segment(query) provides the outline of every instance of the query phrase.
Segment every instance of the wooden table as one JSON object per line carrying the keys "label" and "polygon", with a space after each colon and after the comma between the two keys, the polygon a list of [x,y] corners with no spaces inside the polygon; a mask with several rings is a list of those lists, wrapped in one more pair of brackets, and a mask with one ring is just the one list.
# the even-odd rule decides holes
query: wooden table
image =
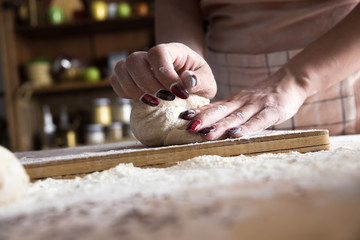
{"label": "wooden table", "polygon": [[[148,195],[140,191],[133,194],[117,193],[118,195],[108,199],[95,195],[101,192],[99,187],[107,187],[106,192],[115,194],[119,187],[116,182],[107,181],[105,173],[97,173],[105,179],[94,181],[94,196],[87,197],[80,201],[75,201],[71,204],[66,204],[66,197],[75,198],[75,194],[82,194],[84,186],[75,183],[81,183],[81,179],[61,180],[51,180],[53,186],[70,183],[73,189],[65,189],[63,194],[43,185],[50,179],[35,182],[28,196],[30,200],[21,202],[0,211],[0,239],[44,240],[50,238],[55,240],[76,239],[101,239],[105,240],[116,239],[170,239],[174,240],[207,239],[247,239],[256,240],[260,239],[293,240],[313,239],[342,240],[360,240],[360,135],[330,138],[330,150],[303,154],[285,153],[293,162],[305,158],[309,160],[309,166],[316,165],[317,157],[321,157],[330,163],[335,157],[344,156],[344,161],[353,162],[355,170],[350,169],[352,177],[345,181],[341,178],[348,175],[337,176],[339,185],[329,186],[305,186],[300,183],[299,178],[293,179],[280,178],[276,180],[271,178],[260,181],[238,181],[227,184],[214,183],[200,189],[191,185],[191,181],[184,181],[188,184],[178,191],[170,186],[166,193],[162,193],[154,187],[154,194]],[[53,203],[42,201],[30,201],[35,194],[53,193],[56,198],[49,198],[64,204],[61,208],[51,207]],[[2,216],[3,212],[12,208],[19,213]],[[276,161],[278,155],[268,155],[269,161]],[[126,175],[126,169],[119,173],[130,179],[133,175]],[[341,165],[335,165],[332,170],[342,171]],[[163,182],[152,179],[160,187]],[[30,211],[37,206],[37,211]],[[248,158],[249,162],[256,156]],[[167,169],[156,169],[160,172]],[[143,169],[139,172],[151,170]],[[204,173],[209,172],[205,168]],[[24,208],[28,211],[18,209]]]}

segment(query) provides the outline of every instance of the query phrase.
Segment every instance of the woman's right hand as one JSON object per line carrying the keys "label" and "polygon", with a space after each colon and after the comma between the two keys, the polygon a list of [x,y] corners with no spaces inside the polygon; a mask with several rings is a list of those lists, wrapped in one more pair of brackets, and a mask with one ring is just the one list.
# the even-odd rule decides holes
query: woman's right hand
{"label": "woman's right hand", "polygon": [[186,100],[190,93],[199,95],[209,99],[214,97],[217,89],[215,79],[209,66],[203,57],[183,44],[179,43],[169,43],[167,44],[160,44],[152,48],[147,52],[135,52],[131,54],[124,60],[120,61],[116,64],[114,73],[110,79],[111,84],[115,92],[121,97],[126,98],[139,99],[148,105],[155,106],[159,104],[159,99],[172,101],[176,96]]}

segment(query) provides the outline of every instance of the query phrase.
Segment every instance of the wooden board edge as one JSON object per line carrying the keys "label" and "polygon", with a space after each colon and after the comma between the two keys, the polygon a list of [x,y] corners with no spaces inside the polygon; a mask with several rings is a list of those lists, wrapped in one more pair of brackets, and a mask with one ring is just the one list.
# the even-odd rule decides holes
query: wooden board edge
{"label": "wooden board edge", "polygon": [[[241,145],[254,143],[261,142],[272,142],[282,140],[301,139],[311,137],[312,140],[314,136],[319,137],[314,140],[310,141],[319,144],[329,144],[329,135],[327,130],[314,130],[314,131],[294,133],[290,133],[283,135],[278,135],[258,137],[256,139],[252,138],[246,139],[248,138],[230,139],[227,141],[223,141],[207,142],[199,143],[192,145],[192,149],[198,150],[200,149],[204,151],[210,149],[225,147],[236,145],[236,146]],[[140,151],[135,150],[131,152],[117,153],[112,153],[102,156],[90,156],[86,158],[86,162],[94,161],[98,161],[99,158],[118,157],[132,155],[152,155],[154,151],[167,152],[172,152],[176,151],[181,152],[187,152],[190,145],[175,145],[170,148],[165,147],[147,148],[143,149]],[[77,162],[84,162],[84,157],[80,157],[78,158],[64,159],[51,161],[47,162],[42,162],[22,163],[27,168],[35,168],[43,166],[58,165]],[[246,152],[238,154],[248,154]]]}
{"label": "wooden board edge", "polygon": [[[88,161],[77,162],[68,162],[63,165],[44,165],[31,168],[26,168],[26,170],[32,179],[43,178],[55,176],[85,174],[97,171],[102,171],[116,166],[122,163],[132,163],[135,167],[158,166],[162,164],[170,164],[187,160],[200,155],[209,155],[232,156],[243,154],[246,155],[256,155],[266,153],[275,153],[295,151],[303,153],[313,151],[329,150],[330,146],[328,137],[324,136],[316,136],[315,138],[313,137],[307,137],[292,139],[292,145],[285,148],[269,148],[269,144],[273,145],[275,141],[278,145],[282,145],[284,141],[289,141],[289,139],[282,139],[270,142],[263,142],[263,149],[258,151],[250,150],[252,151],[246,153],[242,152],[230,153],[226,153],[227,149],[223,149],[225,153],[219,154],[207,153],[202,149],[192,152],[192,154],[183,156],[182,154],[178,154],[174,158],[169,161],[167,153],[161,152],[152,152],[153,154],[144,155],[143,152],[133,155],[128,155],[126,156],[117,154],[93,159],[85,159]],[[254,143],[247,143],[241,147],[245,148]],[[235,145],[227,146],[227,148],[236,148],[236,144]],[[312,144],[316,141],[317,145]],[[307,141],[307,145],[303,143]],[[158,159],[154,160],[155,156]],[[313,140],[309,142],[306,140]]]}

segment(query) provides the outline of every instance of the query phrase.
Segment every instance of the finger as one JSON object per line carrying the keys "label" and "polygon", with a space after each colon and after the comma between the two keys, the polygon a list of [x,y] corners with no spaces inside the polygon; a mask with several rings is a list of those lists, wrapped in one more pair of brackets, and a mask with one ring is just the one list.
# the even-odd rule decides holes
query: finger
{"label": "finger", "polygon": [[203,106],[199,108],[189,109],[181,113],[180,112],[179,118],[181,118],[185,120],[190,120],[197,116],[201,111],[205,111],[207,109],[211,108],[212,105],[217,103],[212,103],[214,104],[208,104]]}
{"label": "finger", "polygon": [[110,78],[110,83],[112,87],[112,88],[116,94],[120,97],[125,98],[132,98],[132,96],[128,94],[124,91],[123,90],[120,85],[119,80],[115,74],[113,74]]}
{"label": "finger", "polygon": [[128,72],[126,66],[126,62],[123,60],[116,63],[114,71],[115,71],[114,75],[111,79],[113,85],[116,86],[118,92],[120,88],[123,93],[124,93],[134,99],[139,99],[144,93],[137,85],[133,80],[129,73]]}
{"label": "finger", "polygon": [[188,99],[189,93],[185,88],[175,68],[175,64],[179,66],[184,65],[187,58],[185,56],[186,54],[184,48],[182,51],[178,48],[182,48],[178,45],[174,44],[173,43],[171,51],[167,46],[169,46],[165,44],[161,44],[151,48],[148,52],[148,61],[152,68],[156,78],[160,83],[172,92],[177,96],[183,99]]}
{"label": "finger", "polygon": [[112,85],[114,89],[117,94],[123,94],[129,98],[135,99],[139,99],[140,100],[146,104],[152,106],[156,106],[160,103],[159,99],[153,96],[142,91],[138,86],[133,80],[127,70],[125,62],[121,61],[115,65],[115,72],[113,76],[111,77]]}
{"label": "finger", "polygon": [[199,111],[196,115],[196,116],[193,120],[189,125],[188,130],[194,132],[196,132],[204,128],[205,128],[209,127],[213,125],[218,121],[224,118],[233,112],[237,107],[238,103],[220,101],[215,103],[214,103],[203,107],[198,110]]}
{"label": "finger", "polygon": [[250,133],[261,131],[265,129],[266,129],[279,121],[279,112],[277,108],[273,107],[266,107],[252,117],[245,123],[244,124],[239,126],[238,131],[234,132],[231,136],[232,137],[240,137]]}
{"label": "finger", "polygon": [[226,136],[228,136],[228,130],[231,129],[235,128],[247,122],[252,117],[256,114],[258,113],[260,107],[257,105],[251,104],[247,104],[234,111],[230,114],[219,120],[215,123],[203,129],[199,130],[199,132],[205,139],[212,140],[222,138]]}
{"label": "finger", "polygon": [[135,52],[130,54],[126,60],[126,68],[129,74],[138,87],[144,92],[157,97],[164,100],[168,100],[170,101],[175,99],[175,95],[168,91],[167,91],[165,87],[156,79],[151,67],[147,60],[147,52]]}

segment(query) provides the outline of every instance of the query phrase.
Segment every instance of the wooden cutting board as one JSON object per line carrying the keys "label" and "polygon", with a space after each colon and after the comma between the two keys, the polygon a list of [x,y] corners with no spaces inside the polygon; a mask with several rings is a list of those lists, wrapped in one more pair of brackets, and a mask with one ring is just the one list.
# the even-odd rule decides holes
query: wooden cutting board
{"label": "wooden cutting board", "polygon": [[30,177],[33,180],[50,177],[68,177],[79,176],[93,172],[105,170],[116,166],[121,163],[131,163],[137,167],[165,167],[174,165],[178,162],[187,160],[197,156],[204,155],[235,156],[243,154],[248,155],[267,153],[277,153],[295,151],[303,153],[314,151],[327,150],[330,148],[328,131],[324,130],[308,130],[304,131],[266,131],[249,136],[234,139],[230,139],[191,144],[151,148],[143,145],[137,141],[115,143],[92,146],[87,146],[71,148],[29,152],[20,152],[15,154],[24,166]]}

